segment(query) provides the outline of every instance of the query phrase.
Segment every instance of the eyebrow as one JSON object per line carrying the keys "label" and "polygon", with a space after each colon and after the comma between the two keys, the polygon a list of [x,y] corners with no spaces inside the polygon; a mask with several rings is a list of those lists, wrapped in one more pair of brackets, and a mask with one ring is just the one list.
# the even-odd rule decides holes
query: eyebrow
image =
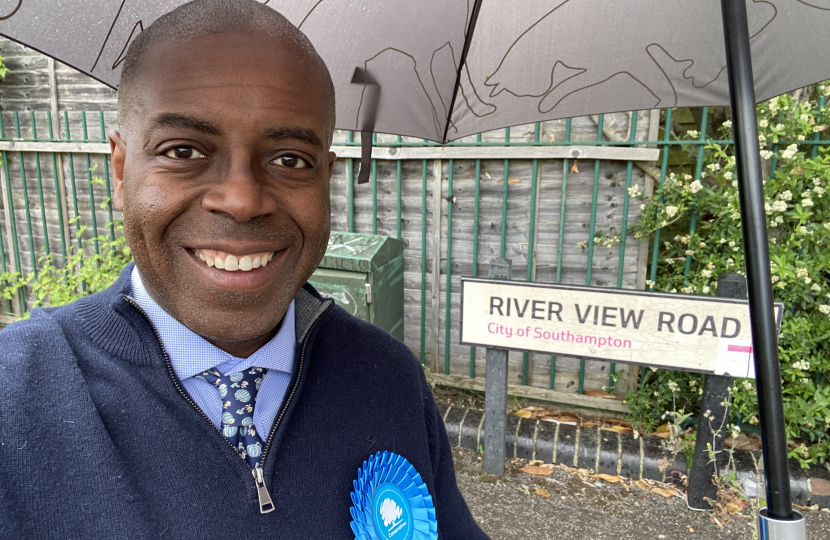
{"label": "eyebrow", "polygon": [[313,129],[296,126],[284,126],[268,129],[265,133],[265,138],[276,140],[285,140],[287,139],[299,141],[321,149],[324,148],[323,142]]}
{"label": "eyebrow", "polygon": [[218,136],[222,135],[221,129],[212,123],[191,115],[179,113],[163,113],[156,117],[152,122],[149,131],[162,128],[183,128],[205,133],[203,134]]}

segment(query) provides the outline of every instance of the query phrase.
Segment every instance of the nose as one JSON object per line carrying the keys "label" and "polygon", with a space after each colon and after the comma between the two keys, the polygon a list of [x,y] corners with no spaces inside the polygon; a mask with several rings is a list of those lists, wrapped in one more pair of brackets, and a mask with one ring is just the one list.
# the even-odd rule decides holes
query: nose
{"label": "nose", "polygon": [[270,214],[275,211],[275,205],[272,197],[268,196],[265,187],[265,172],[257,170],[254,159],[249,156],[234,156],[222,177],[203,198],[202,205],[205,210],[216,213],[226,214],[239,223],[245,223],[257,217]]}

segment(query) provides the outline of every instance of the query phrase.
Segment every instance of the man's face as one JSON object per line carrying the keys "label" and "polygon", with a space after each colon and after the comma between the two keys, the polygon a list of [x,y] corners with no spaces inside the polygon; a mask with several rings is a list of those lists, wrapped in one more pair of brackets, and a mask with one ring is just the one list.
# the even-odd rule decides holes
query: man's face
{"label": "man's face", "polygon": [[186,326],[232,354],[247,357],[270,338],[290,303],[324,255],[329,235],[329,181],[335,156],[326,147],[326,98],[322,75],[309,62],[274,37],[224,34],[156,44],[144,57],[135,91],[140,98],[127,140],[115,132],[110,133],[116,182],[114,203],[123,212],[126,236],[145,286],[158,304]]}

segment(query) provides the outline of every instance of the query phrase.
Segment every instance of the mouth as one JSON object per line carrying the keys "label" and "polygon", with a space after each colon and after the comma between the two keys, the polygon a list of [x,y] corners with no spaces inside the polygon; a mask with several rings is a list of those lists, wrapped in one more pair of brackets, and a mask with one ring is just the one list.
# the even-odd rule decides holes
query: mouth
{"label": "mouth", "polygon": [[219,290],[242,292],[254,292],[272,286],[275,280],[285,279],[286,271],[286,257],[290,249],[286,248],[274,251],[249,251],[243,247],[237,249],[224,251],[219,249],[199,248],[189,248],[185,249],[197,275],[207,283],[209,287]]}
{"label": "mouth", "polygon": [[192,249],[193,254],[209,268],[215,268],[229,272],[248,272],[261,267],[266,267],[273,258],[276,252],[261,252],[245,254],[231,254],[216,250],[208,249]]}

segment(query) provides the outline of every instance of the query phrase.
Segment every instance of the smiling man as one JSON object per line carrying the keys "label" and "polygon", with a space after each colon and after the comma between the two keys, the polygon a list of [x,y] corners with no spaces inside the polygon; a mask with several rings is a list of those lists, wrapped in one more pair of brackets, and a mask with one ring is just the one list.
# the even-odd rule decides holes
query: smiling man
{"label": "smiling man", "polygon": [[123,211],[125,232],[135,260],[110,289],[60,308],[36,310],[29,320],[13,324],[0,335],[0,538],[301,538],[486,539],[475,524],[457,488],[447,436],[419,364],[403,344],[323,299],[306,282],[324,255],[329,233],[329,184],[335,155],[329,151],[334,125],[334,90],[327,68],[303,34],[273,10],[252,0],[198,0],[163,16],[136,38],[126,54],[119,93],[119,131],[110,132],[115,183],[114,204]]}

